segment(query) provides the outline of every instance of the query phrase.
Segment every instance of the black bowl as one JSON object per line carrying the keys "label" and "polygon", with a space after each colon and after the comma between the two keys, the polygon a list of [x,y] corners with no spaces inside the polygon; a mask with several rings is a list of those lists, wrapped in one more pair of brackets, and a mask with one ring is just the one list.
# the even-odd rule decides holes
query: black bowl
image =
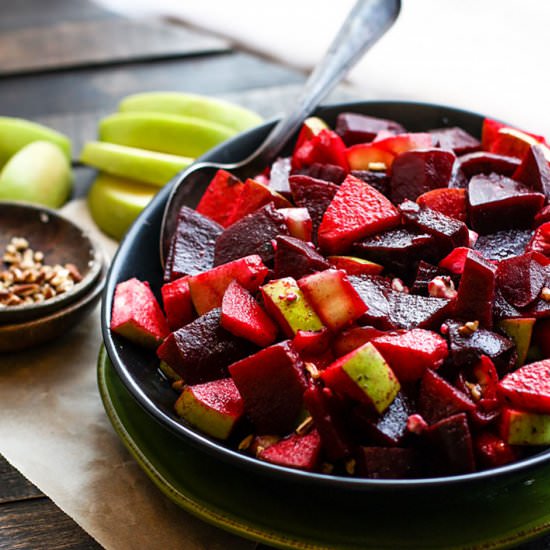
{"label": "black bowl", "polygon": [[[149,281],[157,296],[162,285],[162,271],[159,258],[159,237],[162,215],[171,187],[167,185],[138,218],[121,244],[109,271],[102,307],[102,326],[104,342],[109,356],[123,382],[141,406],[163,425],[191,444],[221,459],[253,472],[317,486],[348,491],[371,491],[416,490],[420,487],[446,489],[453,485],[486,484],[489,479],[500,484],[527,475],[534,475],[534,470],[545,466],[550,459],[550,449],[512,464],[490,470],[465,475],[407,480],[382,480],[349,478],[299,471],[270,464],[242,454],[195,430],[175,414],[174,405],[177,395],[158,371],[158,361],[154,353],[149,353],[112,333],[109,329],[113,295],[117,283],[132,277]],[[315,113],[333,126],[338,113],[346,111],[356,112],[398,121],[411,131],[419,131],[448,126],[459,126],[475,136],[480,136],[483,119],[481,115],[449,107],[428,104],[401,102],[353,102],[319,108]],[[200,161],[233,162],[243,159],[253,152],[267,135],[275,122],[269,122],[228,141],[203,156]],[[205,189],[189,189],[187,200],[189,206],[194,207]]]}

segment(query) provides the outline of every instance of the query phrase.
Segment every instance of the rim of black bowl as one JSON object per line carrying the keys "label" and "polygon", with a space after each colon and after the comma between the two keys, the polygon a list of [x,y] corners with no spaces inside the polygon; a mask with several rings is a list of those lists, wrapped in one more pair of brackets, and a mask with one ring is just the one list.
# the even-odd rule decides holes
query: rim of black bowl
{"label": "rim of black bowl", "polygon": [[[500,467],[472,473],[449,476],[401,479],[352,478],[299,470],[268,463],[236,451],[169,416],[152,401],[129,371],[121,357],[113,336],[109,328],[113,296],[116,284],[122,280],[120,276],[125,256],[132,246],[135,238],[143,225],[151,225],[151,213],[164,207],[173,184],[185,174],[185,169],[166,185],[140,215],[122,240],[109,270],[102,300],[101,319],[103,339],[109,357],[123,383],[140,405],[162,425],[196,447],[227,462],[254,472],[288,481],[303,482],[321,487],[360,491],[379,490],[412,489],[426,487],[448,487],[453,485],[493,480],[514,474],[526,474],[534,468],[550,461],[550,448],[523,459]],[[428,113],[439,121],[439,127],[460,125],[475,135],[479,135],[482,122],[486,115],[445,105],[410,101],[352,101],[322,105],[312,115],[333,118],[338,112],[354,111],[404,122],[398,113],[414,116],[416,110],[425,112],[419,116],[424,119]],[[224,152],[251,137],[257,145],[278,119],[273,119],[238,135],[211,150],[196,161],[230,162]],[[425,129],[438,127],[424,124]],[[241,160],[244,156],[232,160]]]}

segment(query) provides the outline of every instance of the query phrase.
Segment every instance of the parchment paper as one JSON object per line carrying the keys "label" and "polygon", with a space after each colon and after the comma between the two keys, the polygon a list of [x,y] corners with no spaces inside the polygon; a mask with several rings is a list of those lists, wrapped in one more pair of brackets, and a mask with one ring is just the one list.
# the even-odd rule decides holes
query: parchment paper
{"label": "parchment paper", "polygon": [[[242,540],[205,523],[190,515],[173,504],[156,488],[125,449],[112,428],[103,409],[96,383],[96,362],[101,342],[99,306],[82,324],[60,339],[31,351],[0,356],[0,453],[100,543],[109,550],[144,549],[183,549],[187,550],[224,549],[250,550],[255,546],[253,542]],[[65,207],[64,214],[89,230],[110,257],[114,252],[117,243],[105,237],[94,227],[83,201],[75,201]]]}

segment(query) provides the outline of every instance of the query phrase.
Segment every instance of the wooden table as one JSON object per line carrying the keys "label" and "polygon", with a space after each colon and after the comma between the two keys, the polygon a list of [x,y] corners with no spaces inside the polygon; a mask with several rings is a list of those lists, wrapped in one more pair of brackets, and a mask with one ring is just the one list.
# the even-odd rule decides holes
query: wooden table
{"label": "wooden table", "polygon": [[[152,90],[180,90],[224,97],[256,110],[266,117],[278,114],[290,104],[305,77],[300,73],[249,54],[232,50],[224,40],[168,23],[130,21],[103,10],[85,0],[33,0],[0,0],[0,114],[28,118],[51,126],[69,135],[78,154],[84,141],[94,139],[98,119],[115,110],[119,99],[131,93]],[[0,549],[96,549],[101,547],[53,503],[0,456]],[[93,176],[92,171],[75,163],[76,196],[84,196]],[[522,550],[539,550],[550,547],[550,537],[522,546]],[[353,93],[341,88],[332,98],[339,99],[354,97]]]}

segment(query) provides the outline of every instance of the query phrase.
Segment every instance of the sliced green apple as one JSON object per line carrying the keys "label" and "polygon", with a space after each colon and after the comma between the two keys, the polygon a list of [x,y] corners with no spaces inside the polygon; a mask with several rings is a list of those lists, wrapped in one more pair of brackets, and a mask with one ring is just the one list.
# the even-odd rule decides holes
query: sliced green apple
{"label": "sliced green apple", "polygon": [[544,414],[530,413],[518,410],[508,408],[504,408],[502,413],[501,422],[501,436],[508,444],[517,445],[550,445],[550,414]]}
{"label": "sliced green apple", "polygon": [[100,229],[110,236],[120,240],[137,217],[158,191],[158,187],[147,185],[131,180],[107,174],[99,173],[89,192],[87,200],[92,217]]}
{"label": "sliced green apple", "polygon": [[144,183],[162,186],[182,170],[186,168],[193,162],[192,158],[162,153],[105,142],[92,141],[85,144],[80,156],[81,162],[105,172],[126,178],[138,180]]}
{"label": "sliced green apple", "polygon": [[524,364],[526,359],[529,348],[531,343],[531,339],[535,322],[535,318],[517,318],[513,319],[505,319],[500,322],[499,326],[513,341],[516,347],[518,358],[517,363],[519,367]]}

